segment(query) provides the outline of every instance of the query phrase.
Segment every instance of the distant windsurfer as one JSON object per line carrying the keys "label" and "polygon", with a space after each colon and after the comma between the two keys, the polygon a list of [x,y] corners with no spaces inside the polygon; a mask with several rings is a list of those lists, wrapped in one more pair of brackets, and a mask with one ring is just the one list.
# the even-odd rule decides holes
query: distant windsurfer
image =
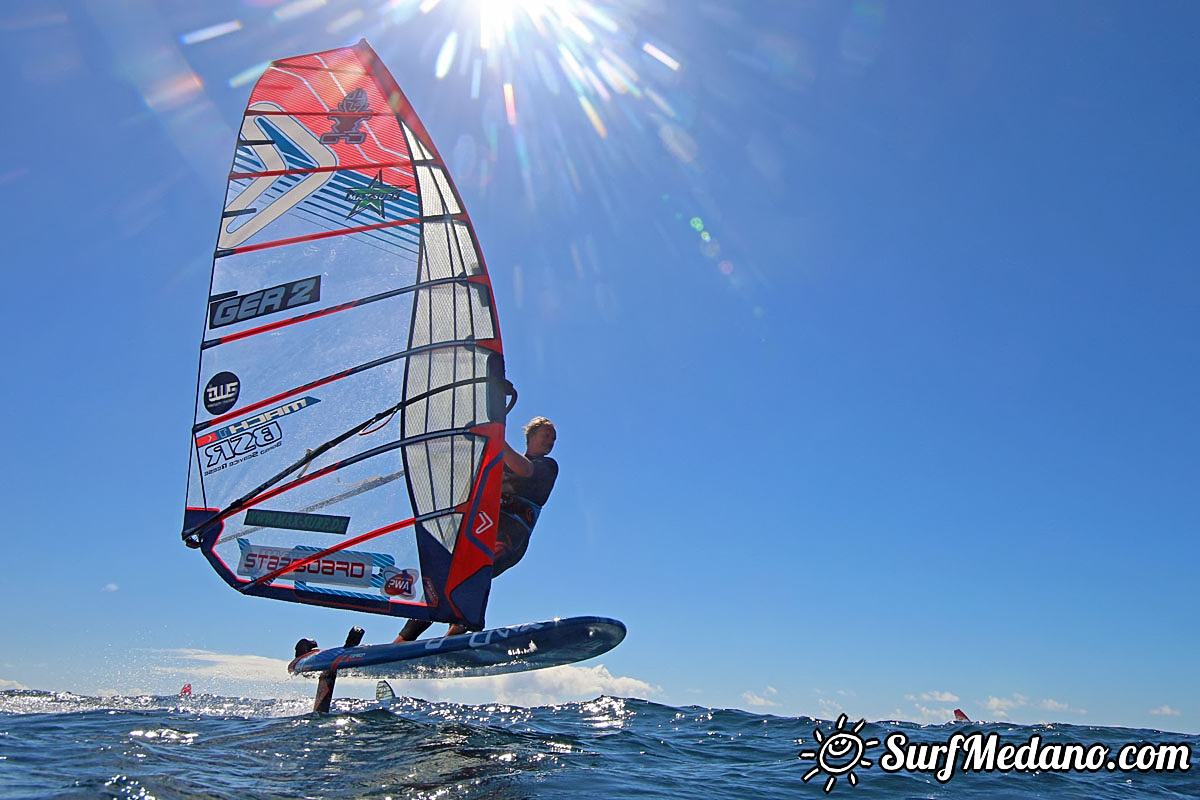
{"label": "distant windsurfer", "polygon": [[[524,428],[526,439],[526,451],[523,456],[505,442],[501,510],[492,575],[493,579],[519,562],[526,552],[532,531],[542,507],[547,501],[558,475],[558,463],[548,456],[556,442],[556,429],[549,419],[540,416],[532,419]],[[394,642],[414,641],[432,625],[431,621],[411,619],[402,630]],[[461,625],[451,625],[447,635],[457,635],[467,631]]]}

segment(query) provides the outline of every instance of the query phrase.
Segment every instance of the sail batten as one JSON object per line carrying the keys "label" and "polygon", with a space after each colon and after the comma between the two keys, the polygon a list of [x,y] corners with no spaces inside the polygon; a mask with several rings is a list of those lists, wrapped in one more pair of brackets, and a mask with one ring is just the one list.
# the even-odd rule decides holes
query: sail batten
{"label": "sail batten", "polygon": [[502,349],[491,286],[469,217],[435,144],[389,73],[365,41],[356,46],[275,61],[253,88],[237,137],[220,223],[201,348],[184,539],[202,550],[223,581],[246,594],[317,605],[483,626],[499,502],[504,420],[493,399],[504,380]]}
{"label": "sail batten", "polygon": [[309,383],[272,396],[220,417],[215,417],[203,423],[198,422],[193,427],[193,433],[197,433],[246,414],[289,399],[334,382],[387,363],[405,359],[439,350],[454,350],[458,348],[473,346],[476,342],[472,340],[461,340],[457,341],[437,342],[382,357],[374,361],[356,366],[337,374],[329,375]]}
{"label": "sail batten", "polygon": [[[270,170],[243,172],[233,172],[228,176],[232,180],[237,180],[249,178],[272,177],[310,174],[328,172],[335,172],[350,169],[373,169],[382,167],[401,168],[406,164],[401,161],[391,162],[367,163],[352,165],[340,165],[279,170]],[[273,142],[260,142],[260,144],[273,144]]]}

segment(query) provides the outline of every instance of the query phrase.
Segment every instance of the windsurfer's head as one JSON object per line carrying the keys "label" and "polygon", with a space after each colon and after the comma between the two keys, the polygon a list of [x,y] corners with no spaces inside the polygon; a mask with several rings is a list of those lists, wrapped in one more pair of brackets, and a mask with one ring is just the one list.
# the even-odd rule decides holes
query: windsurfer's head
{"label": "windsurfer's head", "polygon": [[533,457],[539,457],[547,455],[553,449],[556,439],[556,431],[554,425],[549,419],[540,416],[534,418],[524,426],[527,445],[527,455]]}

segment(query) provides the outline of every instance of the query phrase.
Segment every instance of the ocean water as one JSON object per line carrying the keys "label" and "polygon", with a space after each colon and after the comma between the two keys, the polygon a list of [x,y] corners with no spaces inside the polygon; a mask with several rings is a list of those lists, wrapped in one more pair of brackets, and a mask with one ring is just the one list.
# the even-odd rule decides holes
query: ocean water
{"label": "ocean water", "polygon": [[[693,707],[677,708],[636,699],[602,697],[586,702],[531,708],[502,705],[470,706],[403,698],[385,709],[363,700],[338,699],[331,714],[310,714],[309,702],[217,697],[93,697],[34,691],[0,691],[0,800],[23,798],[161,798],[238,800],[316,798],[748,798],[767,800],[802,797],[857,798],[1200,798],[1200,737],[1147,730],[1059,725],[970,724],[925,726],[895,721],[816,720]],[[903,734],[910,745],[945,744],[955,732],[993,738],[1002,745],[1038,744],[1041,759],[1070,743],[1102,745],[1116,754],[1125,744],[1172,745],[1189,756],[1169,771],[1014,769],[1007,772],[960,772],[939,783],[932,769],[882,769],[888,735]],[[822,760],[798,758],[801,752],[823,753]]]}

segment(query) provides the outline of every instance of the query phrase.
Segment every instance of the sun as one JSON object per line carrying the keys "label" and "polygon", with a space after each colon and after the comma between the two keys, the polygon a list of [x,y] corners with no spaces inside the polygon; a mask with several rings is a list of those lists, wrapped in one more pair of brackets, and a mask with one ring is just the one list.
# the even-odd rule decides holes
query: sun
{"label": "sun", "polygon": [[824,786],[825,793],[831,792],[836,783],[838,776],[845,775],[852,786],[857,785],[858,779],[853,770],[857,767],[870,768],[874,762],[864,757],[867,749],[881,743],[878,739],[872,738],[865,741],[860,734],[866,723],[866,719],[860,719],[849,732],[844,729],[848,717],[842,713],[837,720],[834,733],[827,738],[819,728],[814,728],[813,735],[819,746],[816,751],[803,751],[797,756],[801,759],[815,758],[817,763],[802,776],[802,781],[806,782],[823,771],[829,776]]}
{"label": "sun", "polygon": [[594,42],[594,36],[583,20],[588,20],[593,23],[606,20],[603,14],[589,3],[582,0],[474,0],[479,19],[480,31],[480,49],[485,51],[495,46],[504,44],[518,25],[528,22],[538,34],[544,36],[552,30],[559,36],[568,33],[586,43]]}

